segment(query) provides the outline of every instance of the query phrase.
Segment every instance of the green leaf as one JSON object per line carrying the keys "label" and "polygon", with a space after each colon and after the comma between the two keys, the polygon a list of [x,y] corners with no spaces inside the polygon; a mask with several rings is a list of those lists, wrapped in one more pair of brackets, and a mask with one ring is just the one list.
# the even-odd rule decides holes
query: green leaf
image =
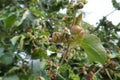
{"label": "green leaf", "polygon": [[37,80],[38,78],[39,77],[34,74],[30,75],[29,76],[29,80]]}
{"label": "green leaf", "polygon": [[38,51],[39,57],[40,59],[48,57],[47,56],[46,52],[47,54],[46,50],[40,49],[40,47]]}
{"label": "green leaf", "polygon": [[6,74],[8,74],[6,75],[13,74],[17,71],[20,70],[20,67],[14,67],[16,66],[12,67]]}
{"label": "green leaf", "polygon": [[9,76],[3,77],[3,80],[20,80],[18,76],[16,75],[11,75],[13,76]]}
{"label": "green leaf", "polygon": [[34,21],[30,11],[28,10],[26,10],[23,14],[23,15],[20,21],[18,22],[16,21],[15,25],[18,26],[19,26],[24,23],[24,25],[27,26],[25,24],[27,24],[27,25],[31,23],[31,21]]}
{"label": "green leaf", "polygon": [[41,30],[40,36],[46,35],[44,36],[49,36],[49,32],[44,32]]}
{"label": "green leaf", "polygon": [[0,59],[0,60],[3,64],[8,65],[12,63],[13,59],[12,55],[11,55],[5,54],[7,55],[3,55]]}
{"label": "green leaf", "polygon": [[9,28],[13,27],[16,20],[16,18],[17,16],[13,13],[11,14],[6,18],[4,22],[5,22],[6,27]]}
{"label": "green leaf", "polygon": [[100,41],[100,39],[96,36],[92,34],[88,35],[85,35],[85,36],[81,42],[81,45],[84,49],[87,54],[88,58],[90,62],[99,61],[97,62],[105,63],[106,59],[106,52]]}
{"label": "green leaf", "polygon": [[98,80],[97,76],[94,74],[93,76],[93,80]]}
{"label": "green leaf", "polygon": [[45,17],[43,13],[42,12],[38,10],[32,9],[31,11],[35,14],[39,16],[40,17]]}
{"label": "green leaf", "polygon": [[70,66],[66,64],[65,64],[61,65],[61,67],[59,68],[60,74],[59,72],[58,77],[62,79],[56,79],[57,80],[70,80],[68,79],[69,77],[69,76],[71,73],[69,69],[70,69]]}
{"label": "green leaf", "polygon": [[15,45],[18,40],[20,36],[15,36],[11,39],[12,45]]}
{"label": "green leaf", "polygon": [[71,80],[80,80],[79,76],[74,74],[72,74],[69,76],[73,79]]}

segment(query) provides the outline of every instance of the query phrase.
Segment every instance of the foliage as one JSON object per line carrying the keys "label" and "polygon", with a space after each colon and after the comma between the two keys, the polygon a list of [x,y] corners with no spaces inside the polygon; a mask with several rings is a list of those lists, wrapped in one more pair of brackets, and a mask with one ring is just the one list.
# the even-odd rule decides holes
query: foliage
{"label": "foliage", "polygon": [[[7,80],[103,80],[101,79],[110,80],[119,80],[120,76],[119,72],[120,68],[119,62],[120,58],[119,53],[119,47],[120,43],[118,40],[115,45],[115,40],[119,39],[117,32],[119,31],[119,27],[114,25],[105,18],[100,21],[100,27],[94,30],[94,28],[90,25],[82,20],[82,12],[81,10],[87,2],[84,0],[77,0],[77,2],[66,0],[28,0],[30,1],[25,0],[21,1],[17,0],[14,1],[9,4],[4,0],[0,4],[0,10],[1,8],[0,15],[0,79]],[[66,13],[61,13],[60,10],[64,10],[62,9],[66,10]]]}
{"label": "foliage", "polygon": [[112,0],[113,7],[119,10],[120,10],[120,2],[119,4],[116,0]]}

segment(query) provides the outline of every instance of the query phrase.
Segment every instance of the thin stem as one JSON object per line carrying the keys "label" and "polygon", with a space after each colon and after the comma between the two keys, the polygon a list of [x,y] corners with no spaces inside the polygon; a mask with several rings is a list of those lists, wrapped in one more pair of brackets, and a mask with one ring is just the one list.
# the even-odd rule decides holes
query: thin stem
{"label": "thin stem", "polygon": [[116,11],[116,9],[110,12],[110,13],[105,16],[106,17],[110,15],[111,14]]}
{"label": "thin stem", "polygon": [[64,80],[66,80],[63,76],[58,73],[59,76]]}
{"label": "thin stem", "polygon": [[98,30],[100,28],[101,24],[100,22],[99,24],[94,30],[90,32],[91,34]]}
{"label": "thin stem", "polygon": [[105,71],[107,74],[110,80],[113,80],[110,74],[109,73],[108,69],[105,69]]}
{"label": "thin stem", "polygon": [[99,68],[95,73],[95,75],[100,72],[103,68]]}
{"label": "thin stem", "polygon": [[65,54],[62,58],[62,60],[58,63],[60,63],[59,66],[56,71],[56,75],[58,72],[60,67],[63,63],[63,62],[66,58],[68,54],[69,49],[69,45],[70,45],[68,42],[67,50]]}
{"label": "thin stem", "polygon": [[66,53],[64,55],[60,63],[60,65],[64,63],[63,62],[66,58],[68,54],[69,48],[69,44],[68,44]]}

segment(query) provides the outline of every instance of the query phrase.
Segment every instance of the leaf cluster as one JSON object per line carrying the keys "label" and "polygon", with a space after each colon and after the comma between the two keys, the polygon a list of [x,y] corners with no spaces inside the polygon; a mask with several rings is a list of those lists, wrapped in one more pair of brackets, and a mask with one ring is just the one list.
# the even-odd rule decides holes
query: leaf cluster
{"label": "leaf cluster", "polygon": [[[120,78],[119,72],[120,68],[119,61],[119,55],[116,53],[119,53],[119,46],[113,43],[108,43],[112,40],[115,40],[119,38],[116,31],[119,31],[119,28],[115,26],[110,22],[106,19],[101,21],[101,27],[95,32],[97,33],[90,34],[91,29],[91,25],[83,21],[82,20],[82,12],[79,12],[84,6],[86,2],[85,0],[77,0],[77,3],[72,0],[70,2],[67,0],[28,0],[30,1],[24,0],[20,0],[22,1],[16,0],[9,4],[4,0],[0,2],[0,79],[7,80],[93,80],[106,79],[110,80],[112,78],[116,80]],[[79,30],[75,32],[79,33],[77,34],[72,33],[71,27],[77,25]],[[115,57],[107,52],[110,47],[110,50],[112,46],[112,53],[116,51]],[[66,9],[66,14],[60,13],[60,9]],[[2,8],[1,5],[5,5]],[[119,44],[119,40],[117,44]],[[114,50],[113,45],[115,48]],[[51,40],[52,37],[52,42]]]}

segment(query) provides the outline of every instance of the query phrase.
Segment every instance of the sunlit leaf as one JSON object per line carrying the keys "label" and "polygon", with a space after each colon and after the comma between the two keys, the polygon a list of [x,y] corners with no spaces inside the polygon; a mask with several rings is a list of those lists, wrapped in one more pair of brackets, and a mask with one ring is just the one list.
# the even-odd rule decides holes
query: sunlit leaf
{"label": "sunlit leaf", "polygon": [[69,75],[71,76],[72,80],[80,80],[79,76],[74,74]]}
{"label": "sunlit leaf", "polygon": [[15,23],[19,25],[16,26],[19,26],[23,23],[28,25],[28,23],[29,25],[31,20],[32,22],[33,18],[30,11],[28,10],[26,10],[23,15],[20,21],[21,22],[17,22]]}
{"label": "sunlit leaf", "polygon": [[22,21],[26,19],[26,18],[30,16],[30,11],[28,10],[26,10],[23,15],[22,20]]}
{"label": "sunlit leaf", "polygon": [[18,40],[20,36],[14,36],[11,40],[12,44],[15,45]]}
{"label": "sunlit leaf", "polygon": [[97,62],[105,63],[106,59],[106,52],[100,41],[100,39],[96,36],[92,34],[90,35],[86,35],[82,41],[81,40],[81,45],[84,49],[87,54],[89,61],[92,62],[99,61]]}

